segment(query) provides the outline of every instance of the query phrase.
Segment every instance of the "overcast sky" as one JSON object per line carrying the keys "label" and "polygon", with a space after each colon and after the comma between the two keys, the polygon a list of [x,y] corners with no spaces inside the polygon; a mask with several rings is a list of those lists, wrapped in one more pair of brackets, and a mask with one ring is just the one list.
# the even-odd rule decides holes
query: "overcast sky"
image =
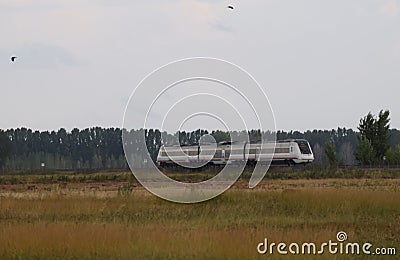
{"label": "overcast sky", "polygon": [[[94,126],[121,127],[124,110],[131,93],[139,82],[149,73],[159,67],[174,60],[197,56],[215,57],[237,64],[250,73],[260,84],[268,96],[275,114],[277,128],[286,130],[329,129],[340,127],[355,128],[360,118],[370,111],[377,114],[381,108],[391,110],[392,126],[400,129],[400,0],[333,0],[329,1],[313,0],[220,0],[149,0],[145,1],[113,0],[0,0],[0,128],[28,127],[42,130],[82,128]],[[16,63],[9,62],[12,55],[18,56]],[[235,5],[235,10],[226,9],[229,4]]]}

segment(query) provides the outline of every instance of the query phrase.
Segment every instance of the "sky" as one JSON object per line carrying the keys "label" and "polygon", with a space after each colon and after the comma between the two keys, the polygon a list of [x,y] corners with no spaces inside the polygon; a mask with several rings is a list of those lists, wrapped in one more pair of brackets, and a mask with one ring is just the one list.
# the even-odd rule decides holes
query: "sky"
{"label": "sky", "polygon": [[[214,0],[155,0],[141,1],[119,0],[0,0],[0,129],[24,127],[41,130],[83,128],[95,126],[110,127],[121,127],[126,106],[132,92],[147,75],[161,66],[177,60],[193,57],[211,57],[228,61],[241,67],[254,77],[267,95],[274,114],[277,129],[292,130],[332,129],[337,127],[356,128],[360,118],[371,112],[377,115],[381,109],[389,109],[391,113],[391,127],[400,128],[400,0],[337,0],[333,1],[309,0]],[[13,64],[9,58],[14,55],[18,57]],[[227,5],[234,5],[234,10],[227,9]],[[243,112],[244,117],[250,116]]]}

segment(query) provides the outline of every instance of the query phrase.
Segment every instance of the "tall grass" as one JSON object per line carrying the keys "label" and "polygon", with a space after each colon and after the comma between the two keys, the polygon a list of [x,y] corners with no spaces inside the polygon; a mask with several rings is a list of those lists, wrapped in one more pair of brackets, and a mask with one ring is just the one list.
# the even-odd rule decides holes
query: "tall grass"
{"label": "tall grass", "polygon": [[[117,189],[112,193],[86,191],[78,194],[70,194],[63,192],[40,190],[25,192],[20,196],[0,195],[0,258],[8,259],[31,258],[45,258],[90,259],[94,258],[157,259],[259,259],[256,247],[266,236],[271,241],[300,242],[324,242],[330,239],[334,240],[337,232],[343,230],[347,232],[350,241],[371,243],[378,246],[400,246],[400,181],[379,179],[347,180],[334,179],[330,180],[284,180],[264,181],[258,188],[251,190],[242,188],[247,182],[243,181],[224,194],[208,202],[191,205],[182,205],[168,202],[157,198],[140,188],[127,185],[120,195]],[[310,260],[310,255],[302,258]]]}

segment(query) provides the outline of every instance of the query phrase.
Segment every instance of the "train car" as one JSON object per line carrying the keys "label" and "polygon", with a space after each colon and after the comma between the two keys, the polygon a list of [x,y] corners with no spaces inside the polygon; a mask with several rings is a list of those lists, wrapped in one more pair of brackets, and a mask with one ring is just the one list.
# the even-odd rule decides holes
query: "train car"
{"label": "train car", "polygon": [[230,143],[228,142],[220,143],[216,146],[211,144],[207,145],[171,146],[168,147],[162,146],[158,154],[157,163],[162,167],[177,164],[192,165],[202,165],[206,163],[210,164],[219,165],[237,163],[245,163],[253,165],[259,162],[271,162],[272,164],[291,165],[311,163],[314,159],[314,156],[307,140],[301,139],[293,139],[274,142],[267,142],[262,145],[261,143]]}
{"label": "train car", "polygon": [[[272,157],[272,164],[291,165],[311,163],[315,159],[310,146],[307,140],[301,139],[294,139],[290,140],[286,140],[278,141],[274,143],[266,143],[261,149],[261,144],[250,144],[249,160],[253,160],[258,162],[267,161],[271,161]],[[254,158],[250,157],[250,156],[254,155]]]}

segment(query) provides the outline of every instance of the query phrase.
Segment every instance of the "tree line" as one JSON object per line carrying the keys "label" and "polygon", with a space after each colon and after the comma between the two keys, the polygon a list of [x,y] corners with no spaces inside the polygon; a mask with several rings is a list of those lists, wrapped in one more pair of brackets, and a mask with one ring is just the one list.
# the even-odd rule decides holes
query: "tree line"
{"label": "tree line", "polygon": [[[158,151],[162,144],[167,145],[175,145],[179,143],[183,145],[198,143],[203,135],[210,134],[217,142],[230,141],[231,137],[240,138],[245,132],[208,131],[199,129],[192,132],[179,132],[171,134],[152,129],[127,130],[118,128],[108,128],[94,127],[81,130],[76,128],[69,132],[62,128],[57,131],[35,131],[25,128],[0,130],[0,168],[3,172],[49,170],[78,170],[83,169],[94,170],[117,169],[127,169],[127,165],[123,150],[122,135],[130,136],[130,142],[145,142],[152,160],[156,160]],[[267,132],[263,134],[269,137],[276,135],[276,140],[291,139],[305,139],[309,141],[314,153],[315,159],[314,164],[321,166],[354,165],[400,165],[400,131],[396,129],[390,129],[389,111],[382,111],[376,116],[370,113],[360,120],[358,131],[344,128],[340,128],[329,130],[313,130],[303,132],[297,131],[279,131],[275,133]],[[252,130],[248,132],[250,141],[256,141],[261,139],[262,134],[260,130]]]}

